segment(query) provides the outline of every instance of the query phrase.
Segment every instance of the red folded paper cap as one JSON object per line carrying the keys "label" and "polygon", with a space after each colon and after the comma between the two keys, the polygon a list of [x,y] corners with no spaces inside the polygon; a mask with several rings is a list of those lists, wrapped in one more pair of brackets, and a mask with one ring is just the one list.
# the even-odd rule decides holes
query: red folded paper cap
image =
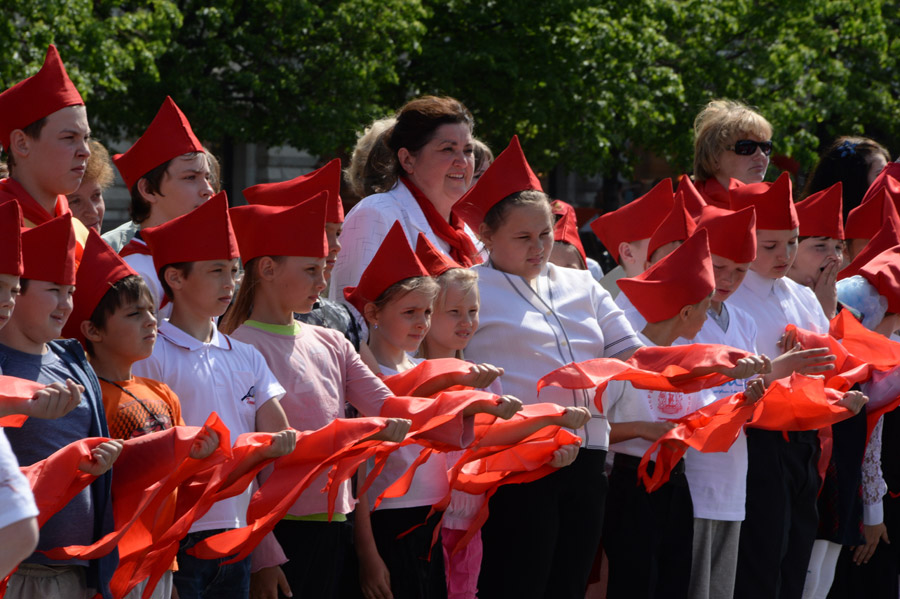
{"label": "red folded paper cap", "polygon": [[344,298],[362,314],[367,303],[376,301],[380,295],[392,285],[400,281],[414,277],[429,276],[429,271],[420,261],[409,245],[401,224],[397,220],[387,234],[372,260],[363,273],[357,286],[344,288]]}
{"label": "red folded paper cap", "polygon": [[858,206],[849,212],[844,230],[845,239],[871,239],[879,230],[885,221],[891,220],[900,232],[900,217],[885,187],[881,187],[871,194],[867,194],[868,199],[864,201]]}
{"label": "red folded paper cap", "polygon": [[89,229],[80,265],[77,271],[76,288],[73,297],[73,310],[62,331],[64,338],[77,338],[84,346],[85,340],[81,330],[81,323],[89,319],[105,294],[114,284],[128,276],[137,274],[93,229]]}
{"label": "red folded paper cap", "polygon": [[326,215],[329,191],[322,191],[303,203],[291,206],[250,205],[231,208],[229,212],[231,221],[239,247],[241,257],[244,263],[261,256],[297,256],[323,258],[328,255],[328,245],[325,230]]}
{"label": "red folded paper cap", "polygon": [[869,241],[860,253],[855,257],[851,263],[840,271],[837,276],[837,280],[841,280],[856,275],[863,266],[882,252],[895,246],[900,244],[900,228],[894,220],[887,219],[876,234]]}
{"label": "red folded paper cap", "polygon": [[732,210],[738,210],[752,205],[756,208],[757,229],[768,230],[791,230],[799,227],[799,222],[793,200],[791,182],[789,174],[785,172],[773,183],[763,182],[738,186],[730,189],[731,203]]}
{"label": "red folded paper cap", "polygon": [[186,117],[171,98],[167,96],[160,109],[143,135],[123,154],[118,154],[113,157],[113,161],[120,173],[128,190],[132,189],[139,179],[155,168],[174,158],[185,154],[204,151],[203,146],[194,134]]}
{"label": "red folded paper cap", "polygon": [[554,229],[554,240],[558,242],[563,242],[568,243],[574,246],[581,256],[585,269],[587,266],[587,260],[585,251],[582,244],[578,230],[577,219],[574,208],[569,204],[560,200],[554,200],[551,204],[551,212],[558,217]]}
{"label": "red folded paper cap", "polygon": [[22,222],[22,213],[17,201],[12,200],[0,204],[0,273],[19,276],[23,275],[22,247],[21,243],[20,230]]}
{"label": "red folded paper cap", "polygon": [[21,237],[23,264],[23,272],[21,276],[27,279],[50,282],[61,285],[74,285],[76,281],[76,236],[72,221],[72,213],[66,213],[34,228],[22,230]]}
{"label": "red folded paper cap", "polygon": [[795,204],[795,208],[799,221],[799,235],[803,237],[826,237],[834,239],[844,239],[842,203],[842,185],[840,181],[829,187],[810,195],[804,200]]}
{"label": "red folded paper cap", "polygon": [[675,193],[675,199],[682,198],[684,203],[685,208],[695,221],[700,218],[703,209],[707,203],[697,189],[690,178],[687,174],[683,174],[679,180],[678,187]]}
{"label": "red folded paper cap", "polygon": [[896,162],[889,162],[882,170],[872,183],[868,189],[862,200],[863,204],[873,196],[882,188],[887,188],[890,195],[894,202],[895,206],[900,214],[900,163]]}
{"label": "red folded paper cap", "polygon": [[660,322],[676,316],[684,306],[696,304],[711,294],[715,287],[714,275],[710,254],[707,231],[702,228],[667,256],[636,277],[618,279],[619,287],[646,320],[651,323]]}
{"label": "red folded paper cap", "polygon": [[698,229],[705,229],[708,233],[708,239],[711,254],[723,257],[738,263],[749,263],[755,260],[757,247],[755,207],[751,206],[735,212],[707,205],[703,210],[698,223]]}
{"label": "red folded paper cap", "polygon": [[10,134],[17,129],[22,129],[66,107],[76,105],[85,105],[82,97],[69,78],[55,46],[51,44],[48,48],[42,68],[34,75],[21,81],[0,94],[0,143],[7,151],[10,146]]}
{"label": "red folded paper cap", "polygon": [[694,233],[696,226],[693,219],[684,204],[684,197],[676,194],[675,204],[670,212],[657,228],[651,236],[647,248],[647,261],[651,260],[654,252],[661,247],[671,242],[684,241]]}
{"label": "red folded paper cap", "polygon": [[163,267],[169,264],[210,260],[236,259],[240,255],[229,216],[227,196],[224,191],[217,194],[192,211],[161,225],[141,230],[141,236],[148,246],[153,257],[154,267],[157,272]]}
{"label": "red folded paper cap", "polygon": [[857,274],[863,277],[883,296],[887,299],[888,304],[887,313],[900,313],[900,245],[897,245],[882,252],[860,268]]}
{"label": "red folded paper cap", "polygon": [[341,164],[339,159],[333,159],[321,168],[291,180],[282,182],[258,184],[244,189],[243,193],[248,203],[275,206],[293,206],[308,200],[323,191],[327,191],[329,195],[329,202],[327,208],[326,223],[343,223],[344,217],[342,202],[340,195],[341,179]]}
{"label": "red folded paper cap", "polygon": [[742,185],[742,183],[731,178],[727,188],[721,185],[717,179],[713,178],[703,181],[693,183],[695,187],[707,205],[713,206],[729,210],[731,205],[730,188]]}
{"label": "red folded paper cap", "polygon": [[453,268],[464,268],[459,263],[433,245],[423,232],[419,232],[415,252],[416,256],[431,276],[436,277]]}
{"label": "red folded paper cap", "polygon": [[674,204],[674,195],[671,179],[667,178],[662,180],[646,194],[612,212],[602,215],[593,221],[590,226],[615,261],[619,260],[619,245],[623,242],[629,243],[650,238],[655,230],[670,212]]}
{"label": "red folded paper cap", "polygon": [[539,180],[530,167],[523,152],[517,135],[514,135],[507,148],[502,151],[479,179],[475,185],[467,191],[453,207],[453,211],[474,231],[478,231],[479,227],[488,211],[496,204],[511,194],[528,190],[543,191]]}

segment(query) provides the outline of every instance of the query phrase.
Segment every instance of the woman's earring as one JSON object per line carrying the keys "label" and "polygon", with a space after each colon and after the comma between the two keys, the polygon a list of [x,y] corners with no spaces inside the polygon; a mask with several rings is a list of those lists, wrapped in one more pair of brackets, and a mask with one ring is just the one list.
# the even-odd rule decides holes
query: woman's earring
{"label": "woman's earring", "polygon": [[372,328],[374,329],[378,329],[378,325],[379,324],[375,323]]}

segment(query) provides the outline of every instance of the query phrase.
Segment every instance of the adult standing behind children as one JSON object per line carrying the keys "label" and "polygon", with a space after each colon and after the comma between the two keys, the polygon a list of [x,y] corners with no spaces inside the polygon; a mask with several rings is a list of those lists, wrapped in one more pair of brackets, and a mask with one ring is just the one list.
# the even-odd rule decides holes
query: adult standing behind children
{"label": "adult standing behind children", "polygon": [[85,173],[80,186],[74,191],[67,195],[68,205],[74,217],[80,221],[86,227],[91,228],[100,233],[105,212],[105,202],[102,193],[112,185],[114,177],[113,169],[107,149],[99,142],[92,139],[89,144],[91,155],[87,163]]}
{"label": "adult standing behind children", "polygon": [[695,119],[694,124],[695,147],[694,168],[694,184],[708,204],[722,208],[730,208],[728,193],[731,178],[745,184],[763,182],[773,147],[771,139],[772,127],[762,115],[741,102],[719,99],[708,103]]}
{"label": "adult standing behind children", "polygon": [[410,245],[414,247],[420,231],[436,246],[466,267],[478,262],[475,235],[451,209],[471,185],[474,167],[473,117],[459,100],[447,97],[424,96],[408,102],[398,113],[396,124],[382,134],[376,144],[386,146],[390,152],[371,149],[367,163],[365,180],[369,180],[369,171],[377,171],[383,182],[377,193],[364,199],[349,212],[343,228],[342,241],[343,249],[334,268],[329,295],[330,299],[342,300],[344,287],[355,286],[394,222],[399,221]]}
{"label": "adult standing behind children", "polygon": [[[171,98],[167,97],[154,119],[143,135],[125,153],[114,156],[113,160],[131,194],[130,210],[133,221],[143,229],[159,226],[191,211],[207,201],[213,194],[210,178],[209,163],[202,145],[194,134],[187,119]],[[140,232],[119,252],[125,260],[145,281],[150,289],[156,306],[162,309],[165,295],[149,248]],[[167,316],[171,307],[160,313]]]}

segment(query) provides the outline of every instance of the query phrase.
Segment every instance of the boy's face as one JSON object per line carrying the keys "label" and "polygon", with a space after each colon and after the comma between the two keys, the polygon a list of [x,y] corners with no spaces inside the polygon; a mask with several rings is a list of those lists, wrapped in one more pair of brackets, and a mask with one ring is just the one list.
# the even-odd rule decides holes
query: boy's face
{"label": "boy's face", "polygon": [[213,190],[209,180],[210,176],[209,166],[205,154],[199,153],[182,155],[172,159],[160,184],[160,193],[149,193],[144,196],[151,205],[151,220],[161,224],[188,213],[201,205],[213,195]]}
{"label": "boy's face", "polygon": [[19,277],[15,275],[5,274],[0,274],[0,329],[9,321],[14,309],[16,298],[20,291],[19,282]]}
{"label": "boy's face", "polygon": [[5,330],[12,336],[7,338],[14,341],[18,349],[27,353],[43,353],[44,344],[60,337],[63,328],[73,308],[72,298],[75,287],[71,285],[65,285],[44,281],[30,280],[26,290],[20,294],[19,302]]}
{"label": "boy's face", "polygon": [[[168,281],[174,295],[174,303],[186,305],[193,314],[204,317],[217,317],[222,315],[229,305],[234,294],[236,277],[238,270],[238,258],[227,260],[213,260],[193,262],[190,273],[186,275],[180,272],[174,273],[176,281]],[[167,273],[176,269],[169,269]]]}
{"label": "boy's face", "polygon": [[100,341],[92,341],[95,349],[101,344],[105,350],[127,360],[131,363],[147,358],[151,355],[156,338],[157,324],[151,299],[148,293],[136,301],[128,302],[118,307],[107,319],[105,327],[99,331]]}
{"label": "boy's face", "polygon": [[[40,188],[40,194],[55,195],[72,193],[78,188],[85,172],[87,161],[91,153],[88,144],[90,133],[85,106],[69,106],[49,115],[45,125],[37,139],[25,136],[28,154],[23,159],[17,158],[17,169],[24,168],[28,169],[28,175],[22,174],[17,176],[31,180]],[[33,195],[37,195],[34,190],[30,190]]]}

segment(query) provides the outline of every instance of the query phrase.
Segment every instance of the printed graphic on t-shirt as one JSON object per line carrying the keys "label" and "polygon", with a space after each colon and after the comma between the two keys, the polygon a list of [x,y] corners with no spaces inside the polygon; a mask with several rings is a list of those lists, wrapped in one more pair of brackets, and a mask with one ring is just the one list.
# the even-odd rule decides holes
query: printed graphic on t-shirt
{"label": "printed graphic on t-shirt", "polygon": [[689,413],[691,401],[689,396],[679,392],[672,392],[652,391],[645,391],[650,410],[658,419],[672,419],[681,417]]}
{"label": "printed graphic on t-shirt", "polygon": [[154,399],[147,399],[123,401],[115,415],[109,422],[110,433],[113,438],[126,439],[139,437],[148,434],[172,428],[174,423],[170,407],[164,400]]}

